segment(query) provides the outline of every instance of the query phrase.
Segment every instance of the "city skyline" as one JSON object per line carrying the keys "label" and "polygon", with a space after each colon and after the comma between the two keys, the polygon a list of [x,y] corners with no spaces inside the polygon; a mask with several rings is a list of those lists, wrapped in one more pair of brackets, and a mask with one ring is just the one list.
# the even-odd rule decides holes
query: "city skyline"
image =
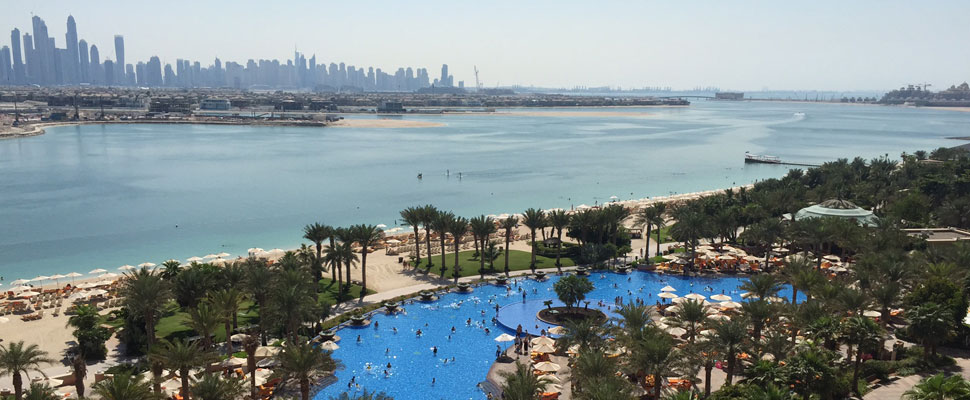
{"label": "city skyline", "polygon": [[[60,85],[136,86],[181,88],[204,87],[224,87],[242,89],[257,87],[276,88],[308,88],[321,90],[384,91],[414,91],[436,86],[442,90],[462,89],[465,83],[459,80],[457,85],[446,64],[442,64],[440,77],[432,79],[426,68],[399,67],[394,73],[388,73],[373,67],[357,67],[343,63],[318,64],[315,54],[308,58],[295,49],[291,60],[248,59],[245,65],[231,61],[224,63],[217,57],[207,66],[198,61],[176,59],[174,69],[170,63],[163,63],[158,56],[152,56],[146,61],[127,62],[124,35],[113,36],[114,60],[106,59],[100,63],[100,52],[94,43],[89,49],[85,39],[79,39],[76,20],[71,14],[66,19],[65,48],[57,48],[56,38],[50,36],[46,20],[35,14],[31,19],[31,33],[21,33],[18,28],[11,29],[10,46],[0,46],[0,84],[53,86]],[[23,40],[22,54],[18,46]]]}
{"label": "city skyline", "polygon": [[344,3],[291,2],[286,7],[268,8],[255,2],[189,4],[176,1],[166,7],[151,10],[152,19],[136,4],[108,1],[78,10],[74,4],[56,0],[39,4],[10,4],[0,19],[0,28],[33,34],[28,23],[32,13],[48,20],[49,34],[63,48],[67,15],[74,15],[88,44],[98,44],[102,58],[117,61],[113,45],[114,34],[126,37],[126,63],[147,62],[154,56],[175,67],[177,59],[199,61],[205,67],[216,59],[244,64],[250,59],[292,59],[293,48],[318,60],[379,67],[392,74],[400,66],[420,66],[432,69],[447,62],[456,78],[473,87],[475,65],[479,68],[484,87],[519,85],[549,87],[605,86],[620,87],[669,86],[680,89],[707,86],[741,90],[784,89],[853,90],[898,88],[908,83],[931,82],[935,88],[965,81],[970,65],[970,53],[959,51],[964,30],[961,18],[970,12],[970,2],[936,1],[921,3],[860,1],[849,4],[827,1],[804,4],[783,4],[749,1],[728,5],[708,1],[690,5],[604,3],[592,7],[573,2],[521,4],[500,2],[486,9],[434,1],[415,6],[379,2],[365,8]]}

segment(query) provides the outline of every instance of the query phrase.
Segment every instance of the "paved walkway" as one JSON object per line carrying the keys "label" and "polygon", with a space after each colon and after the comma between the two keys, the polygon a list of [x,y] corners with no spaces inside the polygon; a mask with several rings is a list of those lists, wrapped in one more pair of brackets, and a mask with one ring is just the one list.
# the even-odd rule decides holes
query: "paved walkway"
{"label": "paved walkway", "polygon": [[[864,397],[865,400],[894,400],[901,399],[904,393],[918,383],[925,377],[933,375],[934,374],[924,374],[922,375],[913,375],[900,378],[888,385],[877,388],[868,393]],[[940,353],[953,357],[957,361],[955,365],[942,371],[948,375],[958,374],[966,378],[970,378],[970,351],[957,349],[945,348],[940,348]]]}

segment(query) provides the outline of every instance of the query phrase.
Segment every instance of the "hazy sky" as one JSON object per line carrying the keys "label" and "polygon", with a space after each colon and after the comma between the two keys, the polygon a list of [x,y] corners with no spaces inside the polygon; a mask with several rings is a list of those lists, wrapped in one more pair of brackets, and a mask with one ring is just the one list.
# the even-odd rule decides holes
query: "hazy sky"
{"label": "hazy sky", "polygon": [[[249,1],[168,0],[163,2],[121,1],[3,1],[0,26],[4,33],[16,27],[29,33],[31,13],[42,16],[59,47],[63,47],[67,16],[72,13],[77,21],[79,37],[99,46],[102,58],[114,59],[113,34],[125,35],[127,62],[145,60],[156,54],[166,63],[182,57],[211,65],[213,57],[245,63],[248,58],[291,59],[294,46],[309,56],[316,53],[318,62],[337,62],[395,70],[398,66],[427,67],[435,78],[442,63],[448,63],[455,78],[474,86],[473,66],[477,65],[485,86],[517,84],[560,87],[609,85],[626,87],[663,86],[682,88],[705,86],[744,90],[775,89],[891,89],[907,83],[929,82],[936,89],[970,79],[970,1],[889,1],[885,0],[793,1],[483,1]],[[0,45],[9,45],[9,33],[0,34]]]}

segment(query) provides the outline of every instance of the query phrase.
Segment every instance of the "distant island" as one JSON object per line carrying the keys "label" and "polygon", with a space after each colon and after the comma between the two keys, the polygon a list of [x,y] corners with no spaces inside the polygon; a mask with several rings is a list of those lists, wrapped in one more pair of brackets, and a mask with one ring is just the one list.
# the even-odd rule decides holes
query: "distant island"
{"label": "distant island", "polygon": [[929,84],[911,84],[896,90],[893,90],[885,94],[879,102],[883,104],[898,105],[906,105],[932,107],[970,107],[970,86],[966,81],[959,85],[952,85],[947,89],[942,91],[934,92],[928,90]]}

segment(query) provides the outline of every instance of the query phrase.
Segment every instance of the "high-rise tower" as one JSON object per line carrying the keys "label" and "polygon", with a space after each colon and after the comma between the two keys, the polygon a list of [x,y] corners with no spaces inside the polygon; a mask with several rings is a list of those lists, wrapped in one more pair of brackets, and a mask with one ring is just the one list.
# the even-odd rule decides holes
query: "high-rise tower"
{"label": "high-rise tower", "polygon": [[66,47],[68,58],[68,64],[62,66],[67,83],[75,83],[79,82],[79,53],[77,31],[75,20],[72,15],[67,18],[67,31],[65,36],[66,40]]}
{"label": "high-rise tower", "polygon": [[25,77],[24,63],[21,54],[20,33],[19,29],[14,28],[11,32],[11,47],[13,66],[13,71],[14,77],[13,82],[19,84],[24,83]]}
{"label": "high-rise tower", "polygon": [[122,35],[114,35],[114,42],[116,57],[114,64],[115,72],[113,76],[114,81],[122,85],[125,81],[125,58],[124,39]]}
{"label": "high-rise tower", "polygon": [[78,68],[78,82],[90,83],[90,71],[88,43],[83,39],[79,41],[78,48],[79,59]]}
{"label": "high-rise tower", "polygon": [[53,50],[50,45],[50,39],[46,23],[38,16],[32,17],[33,33],[33,50],[34,56],[31,61],[35,64],[32,68],[29,62],[28,68],[32,73],[32,79],[36,82],[42,84],[52,83],[54,79]]}

